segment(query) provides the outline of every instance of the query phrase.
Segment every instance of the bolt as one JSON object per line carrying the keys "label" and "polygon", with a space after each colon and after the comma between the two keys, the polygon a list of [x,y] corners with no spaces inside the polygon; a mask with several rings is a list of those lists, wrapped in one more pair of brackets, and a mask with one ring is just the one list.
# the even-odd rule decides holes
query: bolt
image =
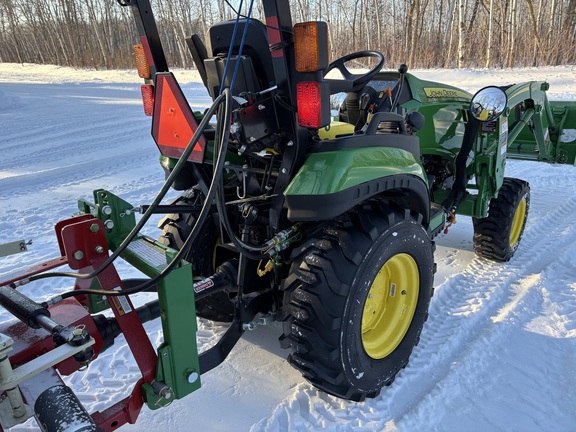
{"label": "bolt", "polygon": [[102,213],[107,216],[111,215],[112,213],[112,208],[109,206],[107,205],[102,208]]}
{"label": "bolt", "polygon": [[163,389],[160,392],[159,396],[165,399],[170,399],[172,396],[170,388],[167,387]]}
{"label": "bolt", "polygon": [[196,372],[192,372],[188,374],[187,379],[190,384],[191,384],[197,381],[199,377],[198,373]]}
{"label": "bolt", "polygon": [[258,106],[258,110],[264,110],[266,107],[264,105],[260,104]]}
{"label": "bolt", "polygon": [[256,138],[254,137],[249,137],[248,140],[251,144],[252,142],[256,141]]}
{"label": "bolt", "polygon": [[406,290],[402,290],[401,293],[403,295],[407,295],[407,291]]}
{"label": "bolt", "polygon": [[99,231],[99,225],[95,223],[93,224],[91,224],[89,228],[91,232],[96,233]]}
{"label": "bolt", "polygon": [[230,132],[233,134],[237,133],[240,129],[241,127],[239,123],[237,121],[230,126]]}
{"label": "bolt", "polygon": [[283,173],[281,174],[287,174],[288,172],[289,171],[285,168],[282,168],[281,172]]}
{"label": "bolt", "polygon": [[253,322],[249,322],[251,323],[247,323],[243,324],[243,329],[246,330],[252,331],[256,329],[256,324]]}
{"label": "bolt", "polygon": [[111,220],[106,220],[104,223],[105,228],[109,230],[113,229],[114,227],[114,222]]}
{"label": "bolt", "polygon": [[292,140],[291,140],[287,142],[287,146],[293,146],[293,144],[294,144]]}
{"label": "bolt", "polygon": [[76,250],[73,255],[74,259],[78,260],[78,261],[83,259],[84,257],[84,253],[80,250]]}
{"label": "bolt", "polygon": [[94,250],[95,250],[96,253],[101,254],[104,252],[104,248],[100,245],[97,245]]}

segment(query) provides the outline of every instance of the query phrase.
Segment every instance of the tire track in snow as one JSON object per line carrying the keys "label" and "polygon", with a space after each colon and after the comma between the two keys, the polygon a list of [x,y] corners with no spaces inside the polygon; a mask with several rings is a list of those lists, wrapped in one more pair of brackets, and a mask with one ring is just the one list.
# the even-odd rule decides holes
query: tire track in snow
{"label": "tire track in snow", "polygon": [[[395,428],[395,423],[400,422],[408,413],[423,421],[419,426],[410,421],[411,425],[418,428],[427,421],[417,414],[419,407],[429,401],[431,392],[436,389],[439,394],[435,398],[445,398],[450,395],[442,390],[442,386],[452,372],[453,363],[465,360],[470,356],[482,353],[481,347],[487,336],[500,330],[494,328],[493,319],[503,309],[515,310],[523,302],[514,300],[510,287],[544,270],[554,262],[559,252],[566,253],[576,240],[576,196],[573,197],[550,213],[539,213],[536,221],[532,220],[525,230],[521,246],[514,260],[507,264],[499,264],[476,258],[468,266],[465,271],[457,275],[441,286],[433,300],[430,309],[430,318],[423,331],[419,346],[415,348],[407,368],[399,375],[392,386],[383,390],[379,397],[361,404],[348,403],[323,394],[306,384],[302,385],[292,397],[279,405],[270,419],[265,419],[253,427],[253,431],[266,430],[313,430],[319,427],[326,427],[330,430],[383,430],[387,427]],[[484,370],[493,366],[493,362],[486,360]],[[549,220],[562,222],[549,226]]]}
{"label": "tire track in snow", "polygon": [[[91,159],[81,163],[74,163],[70,165],[56,167],[39,172],[12,177],[4,179],[0,179],[0,200],[7,200],[13,197],[21,197],[29,193],[37,192],[39,184],[45,191],[57,188],[65,187],[70,184],[78,183],[77,184],[90,182],[96,179],[109,177],[113,174],[128,168],[135,168],[149,165],[152,156],[153,150],[143,152],[134,157],[133,152],[127,152],[99,159],[97,167]],[[162,174],[158,173],[159,179]]]}
{"label": "tire track in snow", "polygon": [[[535,272],[522,277],[511,286],[509,301],[491,317],[492,325],[485,328],[466,350],[465,356],[450,367],[449,375],[427,395],[398,426],[400,430],[417,430],[423,424],[427,424],[430,430],[474,430],[478,424],[491,425],[490,430],[522,431],[543,430],[569,431],[576,422],[576,414],[573,409],[576,404],[576,395],[572,390],[576,385],[574,370],[576,347],[576,266],[573,261],[576,250],[576,235],[570,226],[570,231],[555,247],[553,261],[545,260],[541,273]],[[522,415],[516,415],[513,423],[499,421],[520,408],[516,398],[521,400]],[[456,417],[445,408],[467,407]],[[454,424],[447,423],[446,418],[450,419]]]}
{"label": "tire track in snow", "polygon": [[[114,122],[103,122],[92,126],[80,127],[76,129],[67,129],[65,134],[51,135],[51,140],[57,145],[52,145],[47,152],[45,146],[34,147],[23,141],[18,141],[17,148],[21,149],[22,153],[12,152],[13,157],[5,158],[2,165],[2,171],[9,171],[13,169],[22,170],[28,167],[37,166],[40,160],[42,165],[65,160],[71,160],[76,157],[88,159],[91,154],[103,152],[110,152],[122,147],[123,143],[134,140],[135,135],[147,141],[151,139],[139,122],[133,126],[118,128],[121,124]],[[118,130],[121,132],[110,133],[111,130]],[[6,149],[6,154],[10,154],[10,149]],[[35,152],[31,152],[34,148]]]}

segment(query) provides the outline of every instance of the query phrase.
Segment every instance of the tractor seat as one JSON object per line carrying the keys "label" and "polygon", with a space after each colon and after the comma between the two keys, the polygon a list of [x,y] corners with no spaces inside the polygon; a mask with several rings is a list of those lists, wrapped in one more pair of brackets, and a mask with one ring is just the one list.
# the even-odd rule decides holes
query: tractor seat
{"label": "tractor seat", "polygon": [[[214,98],[223,80],[229,86],[236,62],[240,61],[241,65],[239,69],[234,91],[236,95],[242,92],[257,92],[269,88],[275,84],[275,79],[266,26],[257,20],[240,19],[235,39],[232,41],[234,31],[235,21],[228,21],[216,24],[209,29],[206,49],[208,57],[204,61],[207,72],[208,90]],[[232,44],[232,54],[231,63],[226,78],[223,75],[226,63],[226,57]],[[237,58],[243,33],[246,26],[248,27],[241,58]]]}

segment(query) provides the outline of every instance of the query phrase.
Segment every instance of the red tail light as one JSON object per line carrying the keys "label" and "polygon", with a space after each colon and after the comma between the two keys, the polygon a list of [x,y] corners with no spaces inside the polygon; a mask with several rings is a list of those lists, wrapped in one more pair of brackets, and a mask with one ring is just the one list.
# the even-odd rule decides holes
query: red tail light
{"label": "red tail light", "polygon": [[144,108],[145,115],[149,116],[153,116],[154,98],[154,89],[153,85],[142,85],[141,88],[142,99]]}
{"label": "red tail light", "polygon": [[315,129],[325,126],[330,123],[329,100],[329,91],[327,87],[327,83],[310,81],[297,83],[297,101],[298,119],[299,125],[306,128]]}

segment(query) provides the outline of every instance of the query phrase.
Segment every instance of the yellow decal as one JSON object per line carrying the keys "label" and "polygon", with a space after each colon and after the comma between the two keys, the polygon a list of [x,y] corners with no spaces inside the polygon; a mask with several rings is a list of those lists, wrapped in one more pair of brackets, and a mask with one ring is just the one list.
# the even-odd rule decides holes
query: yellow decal
{"label": "yellow decal", "polygon": [[472,95],[464,91],[454,89],[444,88],[423,88],[425,95],[429,98],[459,98],[470,99]]}

